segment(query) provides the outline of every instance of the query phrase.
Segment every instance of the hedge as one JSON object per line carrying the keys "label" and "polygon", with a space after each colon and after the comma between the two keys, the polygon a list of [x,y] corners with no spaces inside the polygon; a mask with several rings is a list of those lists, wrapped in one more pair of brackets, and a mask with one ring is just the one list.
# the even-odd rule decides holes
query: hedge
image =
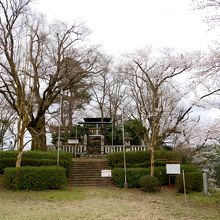
{"label": "hedge", "polygon": [[5,157],[7,158],[0,158],[0,174],[2,174],[3,173],[5,168],[8,167],[15,167],[16,163],[16,158],[9,158]]}
{"label": "hedge", "polygon": [[[150,167],[146,168],[127,168],[127,177],[128,187],[130,188],[139,187],[139,180],[142,176],[146,175],[150,175]],[[160,186],[168,185],[169,183],[169,175],[166,174],[166,167],[164,166],[160,166],[162,167],[155,167],[154,170],[154,176],[158,178]],[[112,170],[112,174],[113,180],[114,182],[117,187],[123,187],[124,185],[124,169],[122,168],[115,168]],[[199,172],[195,166],[186,165],[182,165],[181,168],[181,170],[184,166],[186,174],[187,173],[193,171],[196,173],[197,172]],[[176,176],[171,176],[171,183],[175,183],[175,180]]]}
{"label": "hedge", "polygon": [[[141,167],[145,165],[147,165],[144,167],[149,167],[150,165],[150,152],[148,151],[139,151],[135,152],[126,152],[126,163],[131,167],[137,167],[139,163],[140,165],[141,163]],[[161,166],[165,165],[166,161],[176,161],[185,162],[185,155],[182,155],[180,154],[176,151],[160,150],[156,150],[155,153],[155,166]],[[110,166],[113,168],[119,167],[123,167],[124,156],[123,152],[120,152],[116,153],[111,153],[106,155],[106,157]]]}
{"label": "hedge", "polygon": [[216,171],[216,172],[217,186],[220,187],[220,164],[218,165],[217,165],[215,169]]}
{"label": "hedge", "polygon": [[[126,173],[127,177],[127,181],[129,189],[130,188],[134,188],[139,187],[139,180],[142,176],[146,175],[150,175],[150,168],[128,168]],[[122,168],[116,168],[112,170],[112,174],[113,180],[116,186],[119,187],[123,187],[124,185],[124,169]],[[159,181],[160,185],[166,185],[170,182],[169,181],[168,175],[166,175],[166,168],[164,167],[155,167],[155,177],[157,177]]]}
{"label": "hedge", "polygon": [[[57,157],[57,151],[45,151],[47,152],[41,151],[25,151],[23,155],[24,158],[28,158],[39,159],[39,158],[44,159],[55,159],[56,161]],[[60,150],[59,155],[60,160],[72,160],[73,155],[72,154],[72,153],[61,151]]]}
{"label": "hedge", "polygon": [[[57,152],[55,151],[46,152],[36,151],[27,151],[23,153],[22,162],[21,166],[47,166],[56,165],[57,163]],[[19,152],[15,151],[1,151],[0,154],[0,173],[3,173],[5,168],[8,167],[15,167],[17,154]],[[60,165],[66,168],[67,175],[68,175],[71,163],[72,163],[72,154],[70,153],[60,151],[60,156],[59,165]]]}
{"label": "hedge", "polygon": [[[57,151],[24,151],[23,154],[23,158],[43,159],[56,159],[57,157]],[[18,154],[18,151],[14,150],[12,151],[0,151],[0,158],[16,158]],[[60,151],[59,154],[61,160],[63,159],[67,160],[71,160],[72,158],[72,153],[64,152],[65,151]]]}
{"label": "hedge", "polygon": [[[150,161],[146,161],[142,163],[127,163],[127,160],[126,162],[126,166],[129,168],[145,168],[150,167]],[[156,166],[154,167],[162,166],[166,166],[166,162],[164,161],[155,161],[154,165]],[[115,168],[122,168],[124,167],[124,163],[119,163],[115,165]]]}
{"label": "hedge", "polygon": [[[129,168],[131,169],[127,169],[126,175],[127,173],[127,179],[128,187],[131,188],[139,187],[139,180],[142,176],[147,175],[147,170],[143,168]],[[112,177],[114,182],[116,186],[122,188],[124,185],[124,169],[122,168],[116,168],[112,170]]]}
{"label": "hedge", "polygon": [[[126,163],[131,164],[143,163],[150,160],[150,157],[149,152],[145,151],[138,151],[136,152],[126,152]],[[115,167],[117,167],[117,164],[123,164],[124,159],[124,155],[123,152],[119,152],[117,153],[111,153],[106,155],[106,157],[110,166],[114,168]]]}
{"label": "hedge", "polygon": [[61,167],[53,166],[43,166],[39,167],[29,166],[25,166],[27,167],[15,168],[6,168],[4,172],[5,187],[8,189],[19,190],[34,190],[55,189],[60,189],[65,187],[67,183],[66,172],[65,168]]}
{"label": "hedge", "polygon": [[[191,172],[185,173],[185,177],[186,191],[187,193],[191,191],[199,191],[199,192],[203,190],[203,183],[202,172],[198,171],[196,172]],[[183,178],[182,174],[176,177],[176,187],[177,191],[182,193],[184,192],[183,183]]]}
{"label": "hedge", "polygon": [[[166,167],[164,166],[160,167],[155,167],[154,170],[154,176],[158,178],[160,186],[168,185],[169,183],[169,175],[166,174]],[[147,168],[147,173],[151,174],[150,173],[150,167]]]}
{"label": "hedge", "polygon": [[[50,166],[57,165],[57,160],[55,159],[43,159],[27,158],[23,158],[22,161],[22,166]],[[73,161],[65,160],[67,159],[62,159],[60,160],[59,161],[59,165],[65,168],[66,168],[66,175],[68,176],[70,168],[70,166],[72,162]]]}
{"label": "hedge", "polygon": [[195,172],[200,171],[198,167],[196,165],[188,164],[181,164],[181,170],[184,170],[186,172]]}
{"label": "hedge", "polygon": [[143,176],[142,176],[139,181],[140,188],[144,191],[149,192],[155,192],[160,190],[159,183],[159,182],[158,178],[153,176],[147,175]]}
{"label": "hedge", "polygon": [[10,150],[6,151],[0,151],[0,159],[5,158],[16,158],[18,153],[18,151]]}

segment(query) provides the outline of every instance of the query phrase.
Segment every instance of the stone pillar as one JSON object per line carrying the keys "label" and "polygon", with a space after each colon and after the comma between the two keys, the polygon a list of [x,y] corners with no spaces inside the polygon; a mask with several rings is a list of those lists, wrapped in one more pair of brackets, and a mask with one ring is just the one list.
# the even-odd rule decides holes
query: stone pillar
{"label": "stone pillar", "polygon": [[88,138],[86,134],[84,136],[83,148],[83,152],[86,152],[87,150],[87,145],[88,139],[87,141]]}
{"label": "stone pillar", "polygon": [[203,174],[203,192],[206,196],[208,193],[208,187],[207,174],[205,171]]}
{"label": "stone pillar", "polygon": [[104,137],[105,136],[101,135],[101,154],[104,154]]}

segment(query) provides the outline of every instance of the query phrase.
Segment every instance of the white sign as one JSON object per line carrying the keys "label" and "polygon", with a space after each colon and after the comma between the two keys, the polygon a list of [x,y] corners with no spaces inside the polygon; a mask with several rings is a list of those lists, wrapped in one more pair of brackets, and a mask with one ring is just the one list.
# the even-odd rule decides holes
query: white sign
{"label": "white sign", "polygon": [[112,177],[111,170],[101,170],[101,177]]}
{"label": "white sign", "polygon": [[166,174],[180,174],[181,173],[180,168],[180,164],[166,164]]}
{"label": "white sign", "polygon": [[78,139],[68,139],[68,144],[78,144],[79,143]]}

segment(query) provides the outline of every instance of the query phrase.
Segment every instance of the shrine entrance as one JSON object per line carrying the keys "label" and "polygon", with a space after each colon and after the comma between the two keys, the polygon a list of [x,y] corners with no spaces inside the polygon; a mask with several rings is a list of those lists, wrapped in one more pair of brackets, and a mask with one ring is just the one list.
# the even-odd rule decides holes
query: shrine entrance
{"label": "shrine entrance", "polygon": [[84,118],[84,122],[79,122],[79,124],[83,124],[85,128],[84,143],[84,153],[91,155],[98,155],[103,153],[102,150],[104,145],[107,145],[107,136],[109,125],[111,125],[111,119],[109,118]]}
{"label": "shrine entrance", "polygon": [[91,135],[90,134],[87,145],[87,150],[88,154],[101,154],[101,136]]}

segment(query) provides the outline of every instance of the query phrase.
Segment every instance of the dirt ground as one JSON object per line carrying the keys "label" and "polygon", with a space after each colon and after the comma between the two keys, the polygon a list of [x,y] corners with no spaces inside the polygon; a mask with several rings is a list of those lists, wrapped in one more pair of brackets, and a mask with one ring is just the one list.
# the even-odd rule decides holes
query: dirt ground
{"label": "dirt ground", "polygon": [[43,220],[62,220],[68,219],[103,220],[107,219],[122,220],[172,220],[180,219],[193,220],[201,219],[210,220],[220,220],[220,202],[216,201],[211,203],[206,203],[197,201],[191,198],[187,198],[187,203],[184,203],[184,199],[183,195],[175,193],[173,190],[164,189],[160,192],[155,194],[145,193],[137,189],[100,188],[91,187],[83,188],[82,187],[59,191],[33,192],[13,192],[0,189],[0,219],[5,220]]}

